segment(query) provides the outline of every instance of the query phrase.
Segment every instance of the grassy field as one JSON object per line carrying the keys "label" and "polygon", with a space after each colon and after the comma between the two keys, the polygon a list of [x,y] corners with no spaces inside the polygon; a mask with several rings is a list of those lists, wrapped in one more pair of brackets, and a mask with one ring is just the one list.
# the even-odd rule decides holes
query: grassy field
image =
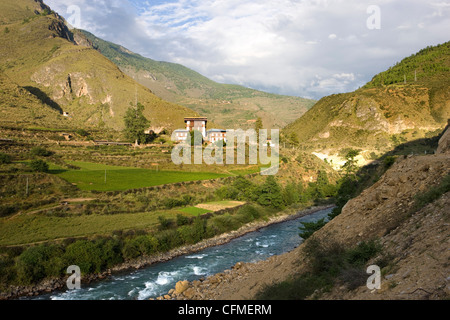
{"label": "grassy field", "polygon": [[186,213],[193,216],[199,216],[208,213],[212,212],[211,210],[195,207],[185,207],[178,210],[184,213]]}
{"label": "grassy field", "polygon": [[202,172],[190,172],[160,171],[129,167],[113,166],[86,162],[70,161],[70,164],[81,168],[81,170],[70,170],[55,166],[50,167],[51,172],[75,185],[82,190],[90,191],[94,190],[99,191],[118,191],[148,187],[187,181],[193,181],[215,179],[230,176],[225,174]]}
{"label": "grassy field", "polygon": [[108,235],[117,230],[142,229],[151,229],[159,225],[158,216],[162,215],[168,217],[173,217],[173,213],[161,211],[162,212],[128,214],[104,215],[87,215],[63,217],[40,215],[29,215],[23,214],[10,219],[0,219],[0,245],[15,245],[33,243],[37,242],[75,237],[80,237],[98,235]]}
{"label": "grassy field", "polygon": [[[53,216],[48,214],[22,214],[9,218],[4,218],[0,219],[0,246],[5,245],[17,245],[34,243],[74,237],[85,237],[97,235],[110,235],[113,231],[142,230],[151,230],[156,228],[160,223],[157,217],[162,216],[168,219],[175,219],[177,214],[181,213],[186,216],[198,216],[203,214],[212,212],[213,210],[196,207],[188,207],[140,213],[128,213],[109,215],[92,214],[92,215]],[[199,205],[219,209],[234,207],[238,204],[232,201],[219,201],[206,203]]]}

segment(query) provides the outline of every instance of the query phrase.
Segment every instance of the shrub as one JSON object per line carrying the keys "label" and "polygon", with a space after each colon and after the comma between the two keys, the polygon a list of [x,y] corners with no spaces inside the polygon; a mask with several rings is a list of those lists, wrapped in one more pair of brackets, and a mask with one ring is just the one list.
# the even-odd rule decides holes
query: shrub
{"label": "shrub", "polygon": [[8,164],[12,162],[11,160],[11,156],[7,154],[3,153],[0,153],[0,164]]}
{"label": "shrub", "polygon": [[29,165],[32,170],[36,172],[48,172],[49,170],[49,166],[45,161],[41,160],[32,160]]}
{"label": "shrub", "polygon": [[113,266],[123,262],[122,254],[121,250],[122,248],[122,244],[120,240],[116,239],[103,239],[98,241],[97,242],[97,246],[101,252],[101,268],[102,270],[113,267]]}
{"label": "shrub", "polygon": [[284,189],[282,195],[284,203],[289,206],[290,205],[296,203],[300,201],[300,196],[298,192],[298,187],[293,183],[289,183]]}
{"label": "shrub", "polygon": [[89,132],[84,129],[79,129],[75,132],[79,135],[83,137],[87,137],[91,134]]}
{"label": "shrub", "polygon": [[450,190],[450,174],[448,174],[448,175],[444,177],[438,186],[430,188],[429,190],[423,193],[420,193],[415,196],[415,201],[414,205],[413,210],[417,211],[424,207],[428,204],[436,200],[445,193],[449,192]]}
{"label": "shrub", "polygon": [[0,217],[3,217],[8,216],[14,214],[17,210],[16,206],[6,205],[0,205]]}
{"label": "shrub", "polygon": [[316,222],[301,222],[302,226],[298,228],[302,231],[298,235],[305,240],[312,236],[313,233],[321,229],[327,223],[324,217]]}
{"label": "shrub", "polygon": [[236,193],[233,198],[236,200],[240,200],[243,201],[248,200],[253,201],[257,200],[258,195],[257,192],[257,186],[252,183],[252,182],[241,176],[238,176],[234,182],[233,183],[231,191]]}
{"label": "shrub", "polygon": [[56,276],[61,274],[63,269],[64,264],[61,258],[63,254],[63,250],[58,246],[38,245],[40,246],[31,247],[27,249],[18,257],[16,265],[18,279],[21,284],[30,284],[35,283],[49,276]]}
{"label": "shrub", "polygon": [[215,191],[216,196],[220,199],[224,200],[226,199],[237,200],[239,194],[239,190],[235,188],[232,186],[223,186]]}
{"label": "shrub", "polygon": [[359,266],[363,265],[372,257],[376,254],[381,251],[381,246],[378,242],[374,241],[367,241],[369,242],[362,241],[355,247],[347,251],[346,258],[347,262],[353,265]]}
{"label": "shrub", "polygon": [[160,224],[159,226],[159,230],[167,230],[173,228],[175,225],[175,223],[173,219],[169,219],[159,215],[158,220]]}
{"label": "shrub", "polygon": [[196,218],[195,218],[192,225],[190,226],[192,230],[191,229],[191,234],[193,242],[194,243],[196,243],[200,241],[205,238],[206,234],[207,220],[199,217],[198,217]]}
{"label": "shrub", "polygon": [[236,215],[242,217],[243,222],[246,223],[251,222],[255,220],[260,218],[263,214],[255,207],[251,205],[246,205],[240,208],[239,208]]}
{"label": "shrub", "polygon": [[183,244],[182,240],[178,235],[177,230],[171,229],[173,230],[165,230],[158,233],[154,235],[158,242],[158,251],[163,252],[165,252]]}
{"label": "shrub", "polygon": [[188,244],[193,244],[195,243],[193,239],[192,229],[191,226],[185,225],[183,225],[177,229],[178,236],[182,239],[183,243]]}
{"label": "shrub", "polygon": [[31,155],[34,156],[48,157],[52,155],[52,152],[45,149],[46,148],[40,147],[33,147],[30,152]]}
{"label": "shrub", "polygon": [[389,169],[395,162],[396,161],[396,157],[392,156],[387,156],[383,161],[384,167],[385,169]]}
{"label": "shrub", "polygon": [[158,249],[158,242],[156,238],[152,236],[142,235],[131,240],[131,241],[138,250],[141,256],[142,255],[150,255],[156,253]]}
{"label": "shrub", "polygon": [[177,214],[176,221],[176,222],[178,226],[182,226],[187,225],[191,223],[191,220],[189,218],[182,214]]}
{"label": "shrub", "polygon": [[218,233],[223,233],[229,231],[239,229],[240,225],[236,219],[228,213],[227,214],[216,216],[210,219],[210,228],[211,228],[218,231]]}
{"label": "shrub", "polygon": [[185,206],[190,204],[194,201],[194,197],[191,195],[186,195],[183,195],[181,199],[173,198],[169,198],[165,199],[163,203],[165,207],[169,209],[177,207]]}
{"label": "shrub", "polygon": [[67,265],[76,265],[80,267],[82,273],[86,274],[93,273],[97,273],[101,272],[102,266],[102,252],[101,248],[91,241],[85,240],[79,240],[72,244],[67,247],[64,255],[64,259]]}

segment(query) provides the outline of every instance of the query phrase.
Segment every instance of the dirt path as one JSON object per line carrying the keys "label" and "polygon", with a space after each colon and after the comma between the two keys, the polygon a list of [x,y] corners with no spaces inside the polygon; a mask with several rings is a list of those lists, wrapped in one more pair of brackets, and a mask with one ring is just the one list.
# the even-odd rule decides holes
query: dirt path
{"label": "dirt path", "polygon": [[226,209],[233,208],[244,205],[247,202],[237,201],[226,201],[228,202],[220,203],[209,203],[196,205],[195,207],[208,210],[215,212]]}

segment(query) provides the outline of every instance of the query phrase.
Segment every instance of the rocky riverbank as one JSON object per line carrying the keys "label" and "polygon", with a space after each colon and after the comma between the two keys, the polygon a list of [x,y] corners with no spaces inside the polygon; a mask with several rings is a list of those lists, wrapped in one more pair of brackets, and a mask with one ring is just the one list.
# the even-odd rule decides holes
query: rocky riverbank
{"label": "rocky riverbank", "polygon": [[[100,274],[87,275],[82,277],[82,286],[98,281],[104,280],[113,274],[141,269],[156,263],[168,261],[172,259],[183,255],[195,253],[207,248],[228,243],[232,240],[270,225],[290,220],[296,219],[333,206],[315,206],[293,213],[282,213],[272,217],[266,221],[257,221],[246,225],[237,230],[217,236],[213,238],[205,240],[193,245],[184,246],[158,255],[147,257],[141,257],[135,260],[123,263],[112,268]],[[8,293],[0,293],[0,300],[16,299],[20,297],[31,297],[66,289],[66,278],[55,278],[46,280],[33,287],[29,286],[19,286],[11,288]]]}

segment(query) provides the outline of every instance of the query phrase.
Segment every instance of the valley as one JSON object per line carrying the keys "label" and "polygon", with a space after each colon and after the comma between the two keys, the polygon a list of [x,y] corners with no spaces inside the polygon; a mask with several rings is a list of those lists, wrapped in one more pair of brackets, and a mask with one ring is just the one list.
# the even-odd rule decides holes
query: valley
{"label": "valley", "polygon": [[[40,0],[19,0],[0,4],[0,301],[36,297],[64,288],[67,266],[76,264],[89,282],[111,279],[121,273],[139,269],[226,243],[255,231],[286,221],[290,232],[282,239],[283,228],[266,237],[281,239],[277,244],[260,246],[261,239],[248,239],[261,254],[243,249],[240,256],[228,252],[218,268],[207,265],[181,273],[173,269],[168,283],[164,267],[143,275],[133,287],[120,288],[120,299],[132,298],[165,300],[208,299],[264,300],[351,299],[448,299],[449,184],[450,162],[450,42],[424,48],[382,72],[356,91],[325,96],[318,101],[264,92],[232,84],[219,84],[182,65],[149,59],[83,30],[70,28],[66,20]],[[195,158],[194,147],[203,152],[213,145],[215,157],[231,145],[225,136],[212,141],[212,133],[236,129],[280,129],[279,145],[270,141],[244,142],[244,164],[176,164],[171,156],[176,146],[189,146],[188,158]],[[264,175],[261,153],[254,164],[249,161],[250,148],[266,149],[269,158],[280,160],[277,175]],[[373,264],[379,265],[382,273],[382,289],[367,291],[364,268]],[[200,144],[189,137],[195,130],[203,132]],[[300,235],[300,217],[308,222]],[[104,292],[97,293],[89,298],[102,299]],[[144,277],[153,277],[148,286]]]}

